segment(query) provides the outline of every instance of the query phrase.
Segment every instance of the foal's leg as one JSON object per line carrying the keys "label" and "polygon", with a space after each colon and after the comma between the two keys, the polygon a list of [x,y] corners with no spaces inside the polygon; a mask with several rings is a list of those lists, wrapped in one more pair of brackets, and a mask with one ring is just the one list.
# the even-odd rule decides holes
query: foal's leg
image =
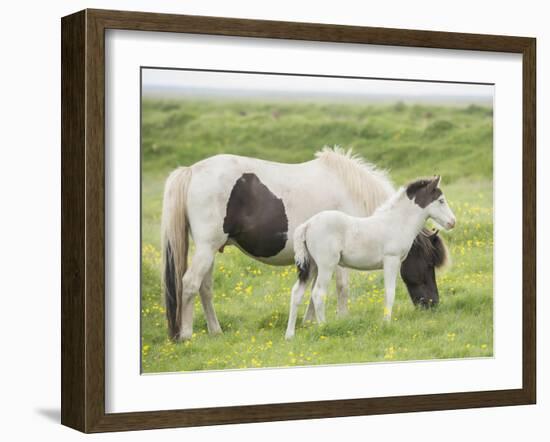
{"label": "foal's leg", "polygon": [[313,321],[315,318],[315,310],[312,297],[311,297],[304,315],[303,322],[305,323]]}
{"label": "foal's leg", "polygon": [[213,262],[204,278],[199,290],[201,301],[205,315],[209,333],[213,335],[222,333],[222,331],[215,312],[213,304],[213,293],[212,289],[213,279]]}
{"label": "foal's leg", "polygon": [[348,272],[345,268],[338,266],[335,272],[336,287],[337,297],[337,316],[340,318],[347,316],[349,312],[348,309]]}
{"label": "foal's leg", "polygon": [[181,321],[181,327],[178,339],[182,340],[191,339],[193,331],[193,301],[196,294],[200,288],[204,278],[212,267],[214,259],[214,251],[207,247],[203,246],[201,247],[197,246],[197,248],[192,259],[191,264],[182,278],[182,303],[180,307]]}
{"label": "foal's leg", "polygon": [[395,256],[385,256],[383,262],[384,276],[385,296],[384,319],[387,322],[391,321],[391,317],[392,309],[395,297],[396,278],[400,268],[401,263],[399,257]]}
{"label": "foal's leg", "polygon": [[[337,316],[340,318],[347,316],[349,314],[348,305],[348,296],[349,292],[348,283],[348,271],[344,267],[336,266],[335,274],[337,297]],[[303,319],[304,323],[315,320],[315,308],[312,295]],[[315,287],[315,281],[313,285]]]}
{"label": "foal's leg", "polygon": [[[310,299],[303,319],[303,323],[311,322],[315,320],[315,309],[312,296]],[[313,281],[312,287],[314,287],[316,283],[317,275],[316,276],[316,271],[315,269],[315,273],[312,279]]]}
{"label": "foal's leg", "polygon": [[304,294],[307,288],[308,281],[303,281],[297,280],[292,289],[290,304],[290,310],[288,323],[285,337],[288,341],[293,338],[295,333],[295,328],[297,315],[297,311],[303,299]]}
{"label": "foal's leg", "polygon": [[325,314],[324,297],[326,296],[331,277],[334,270],[334,268],[326,267],[319,267],[317,276],[315,284],[311,295],[315,310],[316,317],[319,324],[326,322]]}

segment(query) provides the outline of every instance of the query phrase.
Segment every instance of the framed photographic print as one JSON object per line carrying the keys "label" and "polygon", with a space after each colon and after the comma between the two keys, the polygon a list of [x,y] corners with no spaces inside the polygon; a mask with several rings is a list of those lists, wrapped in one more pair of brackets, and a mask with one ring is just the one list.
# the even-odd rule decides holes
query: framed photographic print
{"label": "framed photographic print", "polygon": [[96,432],[528,404],[536,403],[535,307],[536,230],[535,85],[535,40],[531,38],[96,10],[87,10],[62,18],[62,423],[85,432]]}

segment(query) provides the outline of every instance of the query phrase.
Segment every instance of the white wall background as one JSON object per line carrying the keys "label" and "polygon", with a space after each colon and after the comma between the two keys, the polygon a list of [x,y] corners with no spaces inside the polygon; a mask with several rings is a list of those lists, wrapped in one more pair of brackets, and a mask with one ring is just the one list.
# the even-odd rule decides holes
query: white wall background
{"label": "white wall background", "polygon": [[550,386],[547,375],[550,363],[549,326],[545,319],[550,303],[545,294],[550,290],[550,280],[543,270],[548,266],[550,239],[546,228],[550,215],[550,203],[544,201],[544,190],[550,186],[550,177],[542,172],[550,167],[550,154],[543,147],[550,143],[550,130],[545,123],[550,119],[550,86],[544,79],[550,78],[550,31],[545,2],[530,0],[520,2],[486,1],[441,2],[433,0],[366,2],[343,0],[336,2],[282,0],[267,2],[240,0],[135,1],[93,0],[35,2],[21,0],[5,3],[2,7],[0,89],[0,202],[0,233],[0,293],[2,297],[0,316],[0,434],[4,440],[44,438],[58,441],[84,439],[83,435],[59,425],[60,387],[60,17],[86,7],[297,21],[532,36],[538,38],[538,223],[539,229],[538,334],[539,370],[538,405],[531,406],[364,417],[111,434],[92,436],[97,440],[211,440],[270,441],[312,439],[321,441],[339,439],[431,441],[498,440],[546,440],[549,432],[547,421],[550,411]]}

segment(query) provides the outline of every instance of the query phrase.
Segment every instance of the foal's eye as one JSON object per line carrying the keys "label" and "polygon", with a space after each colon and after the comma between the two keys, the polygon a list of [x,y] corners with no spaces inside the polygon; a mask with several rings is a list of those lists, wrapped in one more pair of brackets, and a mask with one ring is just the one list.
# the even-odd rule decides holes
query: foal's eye
{"label": "foal's eye", "polygon": [[439,202],[440,204],[444,204],[444,200],[442,199],[440,199]]}

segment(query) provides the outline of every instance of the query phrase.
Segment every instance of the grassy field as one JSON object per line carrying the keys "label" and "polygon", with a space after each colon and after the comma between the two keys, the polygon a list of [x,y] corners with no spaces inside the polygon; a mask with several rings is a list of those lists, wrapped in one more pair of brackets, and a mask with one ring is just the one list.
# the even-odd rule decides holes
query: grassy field
{"label": "grassy field", "polygon": [[[178,101],[145,99],[142,108],[142,166],[143,178],[142,211],[142,370],[147,373],[169,371],[226,369],[342,363],[492,356],[493,344],[493,301],[492,108],[474,105],[461,107],[394,104],[362,105],[323,103],[200,101]],[[198,297],[195,306],[195,334],[190,341],[176,344],[167,338],[165,314],[161,299],[159,235],[163,182],[167,174],[178,165],[189,165],[203,158],[219,153],[233,153],[286,162],[308,161],[321,146],[335,144],[350,148],[378,166],[389,169],[394,182],[399,185],[416,177],[438,173],[444,177],[442,187],[457,218],[457,226],[451,233],[443,233],[454,263],[437,277],[441,298],[440,307],[427,311],[414,308],[403,283],[399,279],[392,323],[383,325],[383,282],[381,272],[351,272],[349,317],[337,320],[335,296],[329,296],[327,308],[328,323],[323,326],[298,324],[296,336],[290,343],[284,340],[291,286],[295,280],[295,268],[267,266],[254,261],[232,247],[217,255],[214,276],[215,305],[224,335],[209,337]]]}

